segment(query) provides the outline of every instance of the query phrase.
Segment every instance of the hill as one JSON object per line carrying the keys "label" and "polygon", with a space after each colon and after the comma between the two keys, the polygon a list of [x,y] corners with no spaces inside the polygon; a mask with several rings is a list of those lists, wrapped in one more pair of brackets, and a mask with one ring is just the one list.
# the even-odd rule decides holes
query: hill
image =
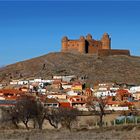
{"label": "hill", "polygon": [[50,53],[46,55],[38,57],[28,60],[9,65],[0,69],[0,81],[5,81],[12,79],[34,78],[38,78],[40,77],[45,78],[49,78],[53,75],[69,75],[73,74],[79,76],[83,76],[87,75],[88,77],[88,81],[91,82],[120,82],[133,83],[140,84],[140,57],[129,56],[121,55],[116,55],[104,57],[100,57],[88,55],[84,55],[67,53],[63,53],[57,52],[59,53]]}

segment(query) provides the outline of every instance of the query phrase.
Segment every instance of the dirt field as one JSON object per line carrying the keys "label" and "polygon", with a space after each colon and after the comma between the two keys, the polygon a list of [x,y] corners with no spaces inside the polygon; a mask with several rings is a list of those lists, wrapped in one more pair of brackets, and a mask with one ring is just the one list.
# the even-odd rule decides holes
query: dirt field
{"label": "dirt field", "polygon": [[87,129],[79,130],[72,130],[72,132],[71,132],[67,130],[41,130],[43,131],[37,130],[30,130],[28,131],[24,129],[18,130],[0,130],[0,140],[139,140],[140,138],[140,132],[139,134],[140,129],[140,128],[139,128],[135,126],[126,126],[122,127],[110,128],[108,130],[107,128],[100,130],[102,129],[85,130]]}

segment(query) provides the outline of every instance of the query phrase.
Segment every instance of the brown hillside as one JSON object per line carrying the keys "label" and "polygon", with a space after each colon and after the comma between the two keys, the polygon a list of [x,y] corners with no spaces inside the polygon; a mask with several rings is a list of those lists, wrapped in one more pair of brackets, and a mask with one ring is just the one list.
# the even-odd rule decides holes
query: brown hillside
{"label": "brown hillside", "polygon": [[0,69],[0,79],[4,81],[7,80],[13,79],[34,78],[34,77],[38,78],[40,77],[45,78],[50,77],[53,75],[69,75],[74,74],[78,76],[82,76],[86,75],[88,76],[88,80],[92,82],[103,82],[107,81],[116,82],[138,83],[140,84],[140,57],[125,56],[117,55],[105,57],[100,57],[100,58],[96,56],[85,55],[66,53],[49,53],[49,54],[35,58],[21,62],[16,63],[5,67]]}

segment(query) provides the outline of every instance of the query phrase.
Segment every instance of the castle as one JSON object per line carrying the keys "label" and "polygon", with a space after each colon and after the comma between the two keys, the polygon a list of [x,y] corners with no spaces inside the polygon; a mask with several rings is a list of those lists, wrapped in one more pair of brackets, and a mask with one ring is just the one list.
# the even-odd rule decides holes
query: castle
{"label": "castle", "polygon": [[111,39],[107,33],[104,33],[101,39],[100,40],[96,40],[92,38],[92,35],[88,34],[86,37],[82,36],[77,40],[69,40],[66,36],[62,38],[62,47],[61,52],[69,52],[73,53],[88,54],[95,54],[99,56],[117,55],[130,55],[130,54],[129,50],[121,50],[111,49]]}

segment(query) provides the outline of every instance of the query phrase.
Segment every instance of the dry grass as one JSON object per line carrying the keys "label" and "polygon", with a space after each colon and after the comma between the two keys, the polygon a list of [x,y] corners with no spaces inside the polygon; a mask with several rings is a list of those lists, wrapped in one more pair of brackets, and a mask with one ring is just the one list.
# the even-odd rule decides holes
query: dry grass
{"label": "dry grass", "polygon": [[[32,59],[14,64],[0,69],[0,79],[5,78],[5,80],[9,80],[11,76],[15,79],[35,77],[45,77],[43,78],[51,77],[51,75],[58,75],[73,74],[79,76],[88,75],[89,79],[87,80],[90,82],[106,82],[104,81],[110,82],[108,81],[115,82],[121,82],[136,83],[140,84],[140,57],[122,56],[121,55],[117,56],[118,55],[97,58],[96,56],[83,55],[66,53],[51,53],[46,55]],[[45,67],[43,67],[44,65],[45,63]]]}
{"label": "dry grass", "polygon": [[21,129],[22,130],[1,130],[0,133],[0,140],[139,140],[140,135],[139,130],[135,129],[135,131],[131,130],[127,130],[126,128],[123,128],[124,129],[123,132],[121,127],[120,130],[115,131],[117,130],[114,128],[110,129],[112,130],[108,129],[102,129],[84,130],[80,131],[74,130],[71,132],[67,130],[41,130],[43,131],[35,130],[29,130],[29,131]]}

